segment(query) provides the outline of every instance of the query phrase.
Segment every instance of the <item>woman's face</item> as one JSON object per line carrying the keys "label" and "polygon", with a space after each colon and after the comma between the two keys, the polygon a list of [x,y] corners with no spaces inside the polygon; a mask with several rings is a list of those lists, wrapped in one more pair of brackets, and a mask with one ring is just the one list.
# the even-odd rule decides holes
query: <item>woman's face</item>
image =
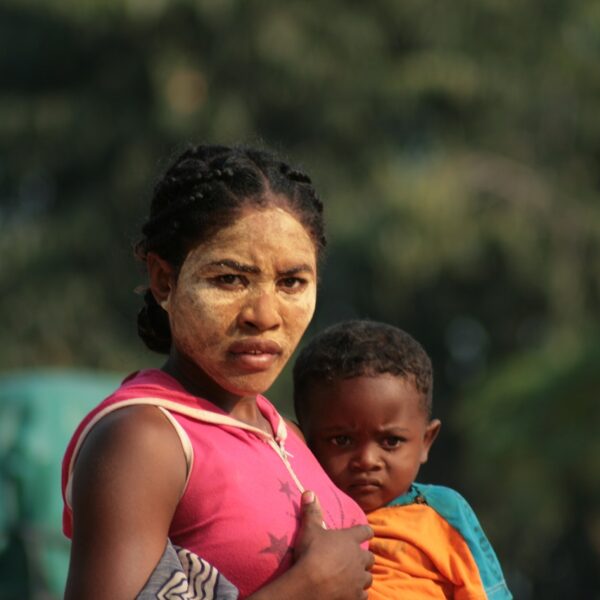
{"label": "woman's face", "polygon": [[199,389],[205,389],[213,396],[208,399],[218,402],[220,391],[227,395],[252,396],[265,391],[274,381],[296,347],[314,312],[317,280],[315,246],[308,232],[296,218],[281,208],[270,207],[265,209],[247,208],[236,221],[190,251],[185,260],[176,279],[172,277],[166,304],[171,325],[174,355]]}

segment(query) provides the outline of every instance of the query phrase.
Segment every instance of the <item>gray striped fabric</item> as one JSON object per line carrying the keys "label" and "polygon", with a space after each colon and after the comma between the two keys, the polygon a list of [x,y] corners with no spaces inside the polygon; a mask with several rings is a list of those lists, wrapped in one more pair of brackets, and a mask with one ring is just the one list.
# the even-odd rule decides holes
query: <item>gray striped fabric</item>
{"label": "gray striped fabric", "polygon": [[237,588],[207,562],[191,552],[173,545],[169,540],[164,552],[158,564],[136,600],[237,600],[239,595]]}

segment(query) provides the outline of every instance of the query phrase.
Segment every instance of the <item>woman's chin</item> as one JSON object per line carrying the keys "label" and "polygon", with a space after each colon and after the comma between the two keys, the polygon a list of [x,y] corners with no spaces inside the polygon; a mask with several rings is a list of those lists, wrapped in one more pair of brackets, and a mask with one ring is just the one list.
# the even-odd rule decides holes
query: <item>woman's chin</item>
{"label": "woman's chin", "polygon": [[227,380],[227,387],[229,392],[242,397],[253,396],[265,393],[272,385],[280,372],[274,373],[260,372],[231,377]]}

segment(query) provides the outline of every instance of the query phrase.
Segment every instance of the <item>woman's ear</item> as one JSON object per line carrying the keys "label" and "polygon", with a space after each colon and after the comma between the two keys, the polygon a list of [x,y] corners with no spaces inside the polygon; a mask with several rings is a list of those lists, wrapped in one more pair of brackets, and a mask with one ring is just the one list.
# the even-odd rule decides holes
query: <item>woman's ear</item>
{"label": "woman's ear", "polygon": [[421,456],[421,465],[428,461],[428,455],[431,447],[438,435],[441,427],[441,421],[438,419],[432,419],[428,424],[425,431],[424,435],[422,451]]}
{"label": "woman's ear", "polygon": [[153,252],[147,253],[146,261],[149,279],[149,287],[156,301],[164,310],[168,312],[170,295],[175,283],[174,270],[171,264]]}

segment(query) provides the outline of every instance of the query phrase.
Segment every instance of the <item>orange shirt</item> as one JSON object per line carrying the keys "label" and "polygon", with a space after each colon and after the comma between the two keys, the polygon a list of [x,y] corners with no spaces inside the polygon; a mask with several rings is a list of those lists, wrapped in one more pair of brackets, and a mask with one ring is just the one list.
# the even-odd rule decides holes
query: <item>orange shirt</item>
{"label": "orange shirt", "polygon": [[460,600],[507,600],[512,598],[493,550],[470,507],[458,493],[448,488],[415,484],[408,493],[382,508],[368,514],[368,520],[375,533],[369,547],[375,556],[372,586],[369,591],[369,600],[453,599]]}

